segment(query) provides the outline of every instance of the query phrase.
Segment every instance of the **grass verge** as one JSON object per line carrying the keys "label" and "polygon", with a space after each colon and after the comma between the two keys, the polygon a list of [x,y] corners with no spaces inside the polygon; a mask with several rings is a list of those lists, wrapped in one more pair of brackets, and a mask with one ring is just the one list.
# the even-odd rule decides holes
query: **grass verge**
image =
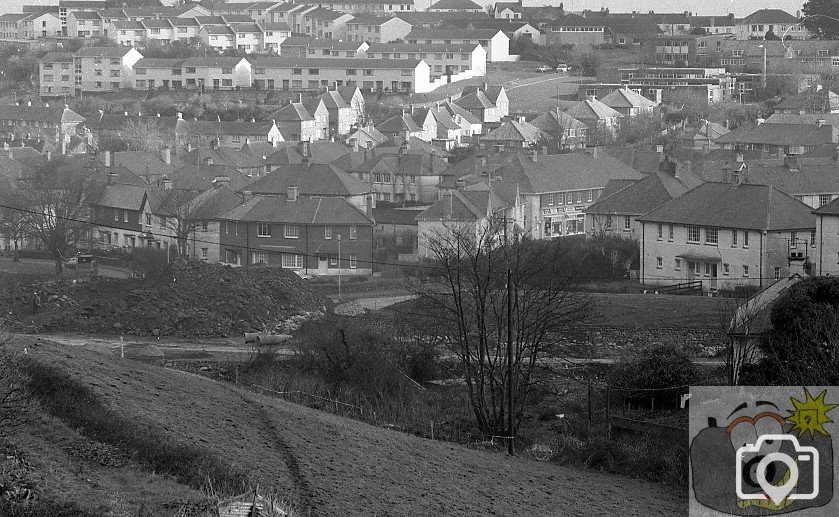
{"label": "grass verge", "polygon": [[119,448],[156,473],[170,474],[181,483],[200,490],[209,486],[220,495],[233,495],[242,492],[252,485],[247,474],[221,460],[207,449],[178,441],[151,426],[126,417],[104,406],[92,390],[58,369],[33,360],[28,360],[21,363],[27,374],[30,392],[46,411],[79,431],[89,439],[114,446]]}

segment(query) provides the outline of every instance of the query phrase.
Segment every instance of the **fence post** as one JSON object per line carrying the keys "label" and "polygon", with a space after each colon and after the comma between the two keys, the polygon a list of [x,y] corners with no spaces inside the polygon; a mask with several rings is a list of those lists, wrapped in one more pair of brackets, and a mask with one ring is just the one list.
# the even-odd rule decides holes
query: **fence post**
{"label": "fence post", "polygon": [[610,408],[610,386],[608,383],[606,386],[606,422],[607,428],[606,433],[607,439],[611,439],[611,431]]}
{"label": "fence post", "polygon": [[235,385],[238,386],[239,384],[239,367],[240,366],[236,365],[235,370]]}
{"label": "fence post", "polygon": [[588,413],[587,421],[586,432],[587,439],[590,439],[591,434],[592,416],[592,393],[593,389],[591,379],[588,382],[588,395],[587,399]]}

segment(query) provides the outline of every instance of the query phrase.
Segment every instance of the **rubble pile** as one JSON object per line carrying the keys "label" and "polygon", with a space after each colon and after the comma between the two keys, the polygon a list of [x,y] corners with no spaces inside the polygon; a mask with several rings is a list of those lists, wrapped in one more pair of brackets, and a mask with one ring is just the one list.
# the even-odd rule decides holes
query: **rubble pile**
{"label": "rubble pile", "polygon": [[[246,332],[275,326],[302,314],[324,313],[329,302],[309,289],[305,282],[292,272],[276,268],[238,268],[198,262],[182,262],[173,265],[170,273],[163,277],[152,279],[114,279],[95,277],[83,282],[63,279],[51,279],[0,291],[0,310],[9,316],[10,323],[24,330],[39,332],[69,332],[190,338],[239,336]],[[33,305],[34,293],[38,293],[42,305],[36,314]]]}

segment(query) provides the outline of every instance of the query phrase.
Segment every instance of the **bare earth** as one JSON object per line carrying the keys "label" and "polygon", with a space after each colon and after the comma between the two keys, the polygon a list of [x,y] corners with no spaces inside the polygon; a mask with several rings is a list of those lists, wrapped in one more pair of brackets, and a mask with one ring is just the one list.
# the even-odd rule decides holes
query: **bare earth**
{"label": "bare earth", "polygon": [[474,516],[493,515],[632,516],[685,515],[687,498],[678,489],[627,478],[578,470],[522,458],[509,458],[502,454],[477,451],[452,444],[436,442],[369,425],[253,393],[196,376],[79,347],[69,347],[41,339],[20,338],[18,346],[27,346],[30,357],[59,367],[91,387],[108,405],[140,420],[153,423],[171,435],[207,447],[230,462],[253,471],[263,487],[276,487],[298,503],[303,515],[326,516],[337,515]]}

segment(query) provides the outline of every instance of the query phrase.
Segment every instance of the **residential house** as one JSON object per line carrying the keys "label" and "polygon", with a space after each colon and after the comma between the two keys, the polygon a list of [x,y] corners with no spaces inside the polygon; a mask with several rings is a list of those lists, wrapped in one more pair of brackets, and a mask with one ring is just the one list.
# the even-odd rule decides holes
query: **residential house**
{"label": "residential house", "polygon": [[210,47],[219,52],[229,49],[236,48],[235,44],[236,40],[236,34],[231,27],[224,25],[203,25],[198,32],[198,38],[201,43]]}
{"label": "residential house", "polygon": [[578,48],[589,48],[604,44],[606,32],[604,24],[598,20],[590,20],[578,15],[570,13],[543,25],[547,45],[573,45]]}
{"label": "residential house", "polygon": [[177,189],[200,192],[222,185],[238,191],[244,188],[253,180],[253,178],[226,164],[200,163],[187,163],[173,170],[168,176],[162,177],[152,183],[161,187],[170,183],[173,189]]}
{"label": "residential house", "polygon": [[411,115],[414,120],[422,130],[421,139],[438,145],[442,148],[448,150],[461,145],[462,128],[454,119],[447,110],[439,108],[420,108],[413,111]]}
{"label": "residential house", "polygon": [[10,40],[23,39],[19,37],[19,30],[20,22],[32,15],[25,13],[5,13],[0,16],[0,39],[5,40]]}
{"label": "residential house", "polygon": [[604,25],[604,42],[624,46],[640,46],[649,40],[662,34],[662,30],[659,25],[659,19],[655,13],[612,13],[608,11],[594,11],[584,10],[582,16],[593,23]]}
{"label": "residential house", "polygon": [[773,108],[773,114],[780,114],[801,115],[810,114],[814,115],[831,114],[839,114],[839,95],[827,89],[811,89],[793,94],[782,95],[778,102]]}
{"label": "residential house", "polygon": [[450,13],[481,13],[485,12],[482,6],[471,0],[438,0],[430,5],[427,12]]}
{"label": "residential house", "polygon": [[101,47],[83,46],[74,55],[74,70],[75,88],[85,92],[99,92],[116,91],[133,88],[133,65],[143,57],[136,49],[124,47]]}
{"label": "residential house", "polygon": [[372,152],[370,158],[350,171],[362,181],[366,183],[379,201],[392,202],[405,202],[434,203],[438,198],[437,185],[445,179],[448,164],[434,153],[423,152],[417,153],[406,152],[411,144],[407,144],[395,154]]}
{"label": "residential house", "polygon": [[184,59],[176,58],[142,58],[135,63],[133,69],[135,80],[134,89],[140,90],[144,89],[153,90],[157,89],[164,90],[174,89],[179,90],[186,87],[191,88],[196,88],[195,78],[191,84],[186,84],[183,69]]}
{"label": "residential house", "polygon": [[396,137],[408,138],[415,137],[421,140],[423,133],[423,128],[416,123],[410,115],[403,112],[401,115],[395,115],[387,119],[378,125],[377,128],[382,134],[389,138]]}
{"label": "residential house", "polygon": [[175,117],[134,115],[125,114],[107,114],[101,111],[98,116],[91,117],[79,125],[78,132],[84,135],[84,139],[92,149],[105,150],[113,142],[124,142],[123,132],[128,132],[133,127],[149,127],[161,138],[160,146],[169,145],[177,153],[186,146],[188,139],[188,123],[179,116]]}
{"label": "residential house", "polygon": [[195,18],[173,17],[166,18],[173,28],[173,41],[190,42],[198,41],[198,35],[200,28]]}
{"label": "residential house", "polygon": [[674,176],[668,173],[655,172],[642,179],[631,182],[609,195],[601,195],[596,202],[584,209],[586,216],[586,226],[588,234],[593,236],[614,235],[639,240],[641,236],[641,225],[636,219],[696,187],[703,183],[701,179],[689,173],[682,172]]}
{"label": "residential house", "polygon": [[271,115],[271,118],[276,121],[284,140],[291,141],[304,141],[311,142],[318,138],[318,130],[315,118],[306,108],[302,103],[297,102],[293,102],[286,105]]}
{"label": "residential house", "polygon": [[814,124],[792,124],[776,123],[770,124],[762,123],[755,125],[750,124],[741,126],[717,138],[716,143],[725,149],[748,150],[758,150],[781,157],[785,155],[799,155],[819,145],[839,142],[839,128],[823,122]]}
{"label": "residential house", "polygon": [[251,64],[247,59],[235,57],[191,57],[183,61],[183,73],[186,87],[190,88],[193,80],[196,88],[202,91],[206,89],[221,90],[231,90],[239,88],[248,88],[252,86]]}
{"label": "residential house", "polygon": [[73,11],[67,17],[67,29],[69,37],[88,38],[94,39],[108,36],[106,33],[101,16],[96,11]]}
{"label": "residential house", "polygon": [[501,125],[480,138],[481,142],[492,146],[499,150],[521,148],[525,149],[535,147],[541,143],[546,144],[550,136],[526,121],[521,121],[511,120],[501,124]]}
{"label": "residential house", "polygon": [[531,121],[529,123],[550,137],[558,149],[567,150],[572,150],[585,148],[588,128],[584,123],[566,113],[556,109],[557,110],[544,112]]}
{"label": "residential house", "polygon": [[342,198],[317,198],[300,196],[292,185],[286,195],[257,195],[246,199],[244,203],[219,215],[222,262],[235,265],[263,264],[295,270],[308,275],[372,275],[373,219]]}
{"label": "residential house", "polygon": [[735,17],[731,12],[725,16],[712,15],[710,16],[692,16],[690,21],[692,29],[702,28],[707,35],[719,35],[734,34],[736,29]]}
{"label": "residential house", "polygon": [[143,46],[147,42],[146,28],[141,21],[121,20],[113,20],[108,26],[109,37],[119,45],[133,47]]}
{"label": "residential house", "polygon": [[104,148],[100,154],[102,164],[108,167],[112,166],[126,169],[149,185],[160,184],[163,178],[170,177],[174,169],[171,148],[165,146],[159,151],[112,151]]}
{"label": "residential house", "polygon": [[816,230],[815,247],[810,254],[814,268],[814,274],[820,276],[834,276],[839,275],[839,207],[839,195],[832,201],[821,206],[812,212],[816,215]]}
{"label": "residential house", "polygon": [[567,114],[582,122],[587,126],[589,139],[593,136],[592,133],[596,131],[601,131],[610,134],[614,134],[618,127],[619,121],[622,115],[618,112],[597,99],[589,98],[578,103],[566,110]]}
{"label": "residential house", "polygon": [[282,57],[308,59],[323,58],[353,58],[360,57],[368,47],[367,43],[363,42],[359,42],[316,38],[308,36],[292,36],[282,41],[279,47],[279,52]]}
{"label": "residential house", "polygon": [[500,122],[502,118],[509,114],[509,101],[506,92],[502,86],[490,86],[484,85],[483,90],[479,87],[465,87],[461,96],[453,101],[453,103],[466,110],[478,118],[484,123]]}
{"label": "residential house", "polygon": [[319,7],[318,8],[307,12],[303,15],[303,33],[312,37],[328,39],[342,39],[346,37],[346,26],[354,17],[350,14],[332,10],[327,8]]}
{"label": "residential house", "polygon": [[163,44],[167,44],[173,42],[176,38],[176,30],[168,19],[147,19],[140,22],[146,28],[146,38],[151,42],[155,42]]}
{"label": "residential house", "polygon": [[239,171],[246,176],[253,178],[257,178],[266,175],[266,166],[262,161],[249,154],[244,153],[237,149],[224,147],[219,147],[211,142],[211,147],[202,147],[190,149],[182,155],[181,162],[185,164],[225,165]]}
{"label": "residential house", "polygon": [[312,141],[329,139],[330,133],[330,114],[322,97],[316,97],[311,99],[307,100],[302,103],[308,113],[314,118],[315,135]]}
{"label": "residential house", "polygon": [[636,219],[641,223],[641,282],[646,285],[667,285],[685,282],[701,281],[704,290],[732,290],[737,287],[766,285],[790,274],[790,246],[801,236],[808,236],[816,231],[816,221],[810,207],[773,187],[733,181],[729,183],[707,182]]}
{"label": "residential house", "polygon": [[722,149],[721,145],[716,142],[719,137],[728,133],[729,129],[719,124],[708,121],[702,121],[699,125],[691,129],[687,129],[677,137],[681,142],[681,146],[685,149],[689,149],[706,152],[716,149]]}
{"label": "residential house", "polygon": [[338,11],[354,14],[367,13],[379,15],[386,15],[412,12],[416,9],[414,0],[321,0],[318,4],[323,7]]}
{"label": "residential house", "polygon": [[354,132],[349,135],[346,140],[347,144],[353,146],[356,150],[361,149],[371,149],[387,141],[387,137],[371,124],[360,127]]}
{"label": "residential house", "polygon": [[501,198],[491,186],[483,190],[448,191],[443,194],[443,198],[415,217],[418,223],[418,256],[422,258],[435,258],[449,248],[458,245],[494,245],[502,243],[508,226],[506,218],[512,207]]}
{"label": "residential house", "polygon": [[60,107],[21,105],[0,105],[0,134],[16,139],[30,139],[35,138],[47,141],[58,148],[62,148],[62,154],[66,154],[66,144],[69,143],[71,137],[76,135],[76,127],[85,120],[82,116],[66,107]]}
{"label": "residential house", "polygon": [[497,19],[521,19],[524,12],[522,4],[522,0],[519,0],[514,2],[496,2],[494,6],[493,17]]}
{"label": "residential house", "polygon": [[628,88],[618,88],[603,98],[599,101],[626,117],[635,117],[639,115],[644,115],[651,116],[655,108],[657,107],[657,103]]}
{"label": "residential house", "polygon": [[61,21],[56,14],[49,12],[42,12],[40,13],[34,13],[32,17],[28,18],[24,23],[31,22],[32,30],[32,38],[36,39],[56,37],[60,36],[62,33]]}
{"label": "residential house", "polygon": [[345,135],[350,133],[352,126],[358,122],[356,113],[344,99],[339,91],[335,90],[329,90],[321,95],[319,99],[327,113],[328,130],[324,138],[330,135]]}
{"label": "residential house", "polygon": [[232,23],[227,26],[234,32],[234,48],[241,50],[247,53],[260,52],[264,50],[264,45],[263,41],[264,31],[260,26],[252,22],[248,23]]}
{"label": "residential house", "polygon": [[188,123],[188,130],[196,146],[209,146],[211,142],[215,142],[218,147],[240,149],[246,144],[264,142],[272,146],[283,141],[283,137],[275,121],[270,120],[261,122],[252,121],[196,121]]}
{"label": "residential house", "polygon": [[735,29],[734,33],[737,40],[766,39],[767,34],[771,34],[778,38],[784,37],[795,40],[803,40],[808,38],[809,33],[798,18],[780,9],[760,9],[742,19],[735,22]]}
{"label": "residential house", "polygon": [[411,24],[395,16],[378,16],[370,14],[361,14],[355,16],[346,25],[346,40],[355,42],[382,43],[389,43],[398,40],[403,40],[412,29]]}
{"label": "residential house", "polygon": [[317,8],[316,5],[303,4],[288,2],[284,2],[273,8],[269,11],[271,23],[284,23],[288,25],[292,33],[300,34],[304,33],[303,15],[308,12]]}
{"label": "residential house", "polygon": [[214,263],[220,263],[222,258],[221,235],[222,223],[218,218],[223,214],[244,202],[243,197],[231,187],[226,176],[218,176],[213,186],[197,195],[186,203],[187,207],[185,211],[191,217],[185,222],[186,228],[190,229],[186,240],[187,254],[190,259]]}
{"label": "residential house", "polygon": [[509,61],[509,38],[503,31],[491,29],[485,30],[443,29],[428,30],[424,29],[413,29],[404,39],[411,44],[441,45],[464,44],[480,44],[487,51],[487,59],[491,62],[498,62]]}
{"label": "residential house", "polygon": [[483,123],[479,118],[460,106],[450,101],[448,101],[442,105],[442,109],[445,109],[454,122],[460,126],[461,130],[461,143],[468,143],[472,141],[474,137],[483,133]]}
{"label": "residential house", "polygon": [[90,215],[91,233],[100,246],[111,247],[138,247],[151,246],[156,240],[153,234],[159,229],[153,225],[152,214],[148,193],[151,187],[139,186],[113,183],[107,185],[97,201],[91,204]]}

